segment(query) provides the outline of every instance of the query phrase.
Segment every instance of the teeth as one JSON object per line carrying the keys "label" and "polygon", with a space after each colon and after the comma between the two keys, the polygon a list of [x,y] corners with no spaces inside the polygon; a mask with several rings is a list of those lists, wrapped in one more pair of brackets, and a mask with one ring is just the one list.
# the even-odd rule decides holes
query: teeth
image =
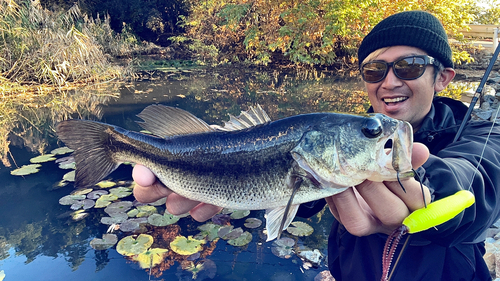
{"label": "teeth", "polygon": [[385,101],[383,102],[390,103],[394,103],[403,101],[407,99],[407,97],[399,97],[395,98],[386,98],[382,99]]}

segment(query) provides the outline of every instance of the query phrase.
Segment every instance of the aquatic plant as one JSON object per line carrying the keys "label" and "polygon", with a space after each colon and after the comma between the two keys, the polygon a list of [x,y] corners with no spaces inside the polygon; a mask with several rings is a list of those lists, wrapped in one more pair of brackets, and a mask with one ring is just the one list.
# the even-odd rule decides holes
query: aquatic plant
{"label": "aquatic plant", "polygon": [[11,171],[10,174],[13,175],[22,176],[32,174],[38,172],[39,170],[38,168],[42,166],[39,164],[30,164],[28,165],[24,165],[21,167],[17,169]]}
{"label": "aquatic plant", "polygon": [[291,226],[288,227],[286,231],[293,235],[298,236],[308,236],[312,234],[314,230],[313,228],[306,223],[300,221],[296,221],[291,223]]}
{"label": "aquatic plant", "polygon": [[203,240],[199,240],[195,239],[191,236],[186,237],[182,236],[177,236],[170,244],[170,246],[173,251],[181,255],[191,255],[202,250],[202,246],[200,246],[206,242]]}
{"label": "aquatic plant", "polygon": [[136,239],[132,236],[128,236],[121,239],[118,243],[116,247],[117,252],[125,256],[131,256],[140,254],[146,252],[153,243],[153,236],[145,234],[139,234]]}
{"label": "aquatic plant", "polygon": [[118,238],[117,235],[113,234],[102,234],[102,239],[98,238],[95,238],[90,241],[90,245],[93,249],[98,250],[104,250],[108,249],[112,247],[118,242]]}
{"label": "aquatic plant", "polygon": [[153,267],[158,265],[159,264],[164,261],[166,254],[168,251],[168,249],[156,248],[151,248],[146,251],[146,252],[133,256],[132,259],[133,260],[138,262],[140,267],[144,269],[152,268]]}

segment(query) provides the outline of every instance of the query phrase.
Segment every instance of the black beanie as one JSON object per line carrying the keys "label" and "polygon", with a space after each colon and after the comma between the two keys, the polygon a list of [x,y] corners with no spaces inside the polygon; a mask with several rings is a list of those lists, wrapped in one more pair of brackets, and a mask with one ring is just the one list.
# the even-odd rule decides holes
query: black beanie
{"label": "black beanie", "polygon": [[374,51],[381,48],[402,45],[415,47],[423,50],[436,59],[446,67],[453,67],[452,53],[445,30],[439,20],[430,13],[422,11],[406,11],[388,17],[375,26],[371,32],[364,38],[358,50],[358,58],[360,66],[366,57]]}

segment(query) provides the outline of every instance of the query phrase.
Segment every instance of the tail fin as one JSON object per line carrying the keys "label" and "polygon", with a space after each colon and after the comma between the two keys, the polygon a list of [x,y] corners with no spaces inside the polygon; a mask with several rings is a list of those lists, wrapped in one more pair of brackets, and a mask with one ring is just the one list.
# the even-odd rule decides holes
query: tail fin
{"label": "tail fin", "polygon": [[111,144],[111,137],[108,130],[114,130],[113,126],[97,122],[84,120],[73,119],[64,121],[58,124],[56,129],[58,137],[70,148],[74,150],[73,156],[76,162],[75,187],[86,187],[94,185],[102,180],[117,168],[120,164],[113,161],[112,153],[108,146]]}

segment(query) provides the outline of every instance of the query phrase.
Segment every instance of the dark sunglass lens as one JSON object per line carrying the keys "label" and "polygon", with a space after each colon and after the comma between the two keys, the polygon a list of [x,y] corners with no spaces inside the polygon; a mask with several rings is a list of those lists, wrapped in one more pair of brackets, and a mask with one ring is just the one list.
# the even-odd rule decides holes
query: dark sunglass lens
{"label": "dark sunglass lens", "polygon": [[398,77],[405,79],[415,79],[421,76],[424,72],[426,67],[425,60],[420,57],[408,57],[410,58],[405,58],[398,61],[394,63],[394,69]]}
{"label": "dark sunglass lens", "polygon": [[383,79],[384,78],[387,71],[387,66],[385,63],[379,62],[373,62],[363,65],[362,70],[363,79],[367,82],[377,82]]}

